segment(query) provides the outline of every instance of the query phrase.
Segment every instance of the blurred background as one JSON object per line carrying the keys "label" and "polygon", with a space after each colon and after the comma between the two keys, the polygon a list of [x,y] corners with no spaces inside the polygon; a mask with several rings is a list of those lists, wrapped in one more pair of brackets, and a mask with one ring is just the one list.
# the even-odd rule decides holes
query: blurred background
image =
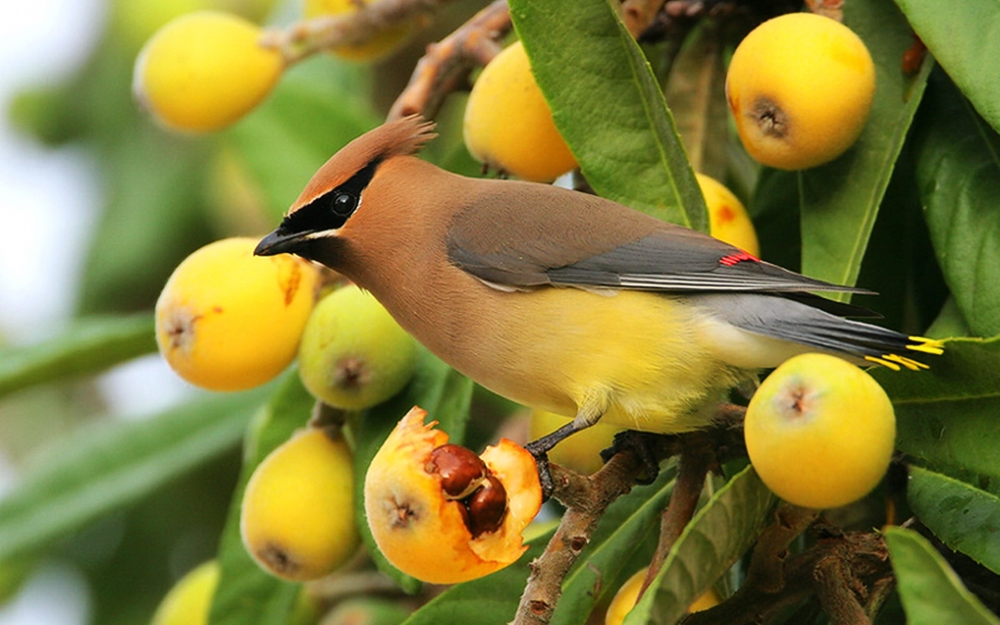
{"label": "blurred background", "polygon": [[[0,341],[7,345],[30,344],[52,337],[69,325],[80,303],[80,282],[88,251],[107,197],[100,173],[100,160],[87,143],[60,136],[53,119],[44,120],[36,107],[71,82],[92,58],[107,27],[111,8],[102,0],[37,0],[7,11],[0,25],[0,99],[4,113],[0,122],[0,214],[8,236],[0,249]],[[155,355],[123,366],[80,388],[41,391],[17,394],[0,405],[0,494],[8,491],[17,478],[18,470],[54,431],[70,430],[99,412],[114,418],[137,418],[171,404],[188,391]],[[26,565],[21,571],[0,571],[8,603],[0,608],[0,622],[4,625],[67,625],[89,622],[92,607],[86,575],[71,557]],[[95,546],[95,556],[113,551],[114,535],[109,543]],[[66,409],[70,403],[85,408],[72,414]]]}
{"label": "blurred background", "polygon": [[[485,3],[452,3],[432,25],[387,59],[366,63],[345,62],[323,53],[293,66],[265,103],[230,129],[202,136],[167,133],[139,110],[131,94],[132,67],[140,48],[158,27],[178,15],[205,7],[230,11],[262,24],[287,24],[302,15],[302,0],[36,0],[7,11],[0,23],[0,212],[6,235],[0,247],[0,345],[17,348],[80,335],[80,320],[133,315],[144,324],[167,277],[183,258],[209,241],[233,235],[260,235],[268,231],[318,166],[350,139],[378,124],[406,82],[426,44],[450,32]],[[215,554],[239,470],[239,440],[234,436],[225,446],[149,493],[140,492],[126,508],[119,507],[39,550],[0,563],[0,625],[146,624],[160,598],[181,575]],[[0,497],[8,495],[23,476],[44,473],[48,457],[73,453],[76,440],[97,440],[123,422],[137,422],[208,394],[179,381],[153,350],[151,320],[143,355],[98,376],[78,377],[0,395]],[[454,170],[479,171],[454,132],[434,146]],[[464,100],[458,96],[438,117],[460,114]],[[52,518],[68,518],[65,510],[53,509]]]}

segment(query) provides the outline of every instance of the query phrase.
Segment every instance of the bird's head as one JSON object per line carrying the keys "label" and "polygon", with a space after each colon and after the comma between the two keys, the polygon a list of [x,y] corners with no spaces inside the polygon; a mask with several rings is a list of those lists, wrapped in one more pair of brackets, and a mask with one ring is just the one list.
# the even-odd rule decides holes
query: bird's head
{"label": "bird's head", "polygon": [[380,167],[391,159],[415,154],[424,144],[435,136],[434,125],[416,114],[384,124],[355,139],[335,154],[318,170],[292,205],[278,228],[263,238],[254,251],[255,255],[266,256],[284,253],[293,253],[310,259],[322,261],[323,251],[340,238],[344,229],[364,202],[372,200],[377,191],[369,186]]}

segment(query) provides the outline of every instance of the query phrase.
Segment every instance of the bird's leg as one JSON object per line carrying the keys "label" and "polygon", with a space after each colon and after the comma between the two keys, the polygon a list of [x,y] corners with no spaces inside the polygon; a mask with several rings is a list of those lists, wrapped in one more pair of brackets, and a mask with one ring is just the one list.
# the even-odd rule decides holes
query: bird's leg
{"label": "bird's leg", "polygon": [[575,433],[584,430],[598,421],[601,415],[597,413],[586,412],[581,410],[573,421],[542,437],[525,445],[525,449],[535,458],[543,495],[543,500],[547,500],[551,495],[554,489],[554,483],[549,469],[548,452],[560,442]]}

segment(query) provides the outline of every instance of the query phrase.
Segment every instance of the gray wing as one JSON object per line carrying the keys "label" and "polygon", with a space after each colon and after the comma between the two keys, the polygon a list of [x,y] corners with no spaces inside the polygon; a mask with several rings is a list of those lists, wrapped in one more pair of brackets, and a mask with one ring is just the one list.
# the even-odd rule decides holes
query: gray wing
{"label": "gray wing", "polygon": [[[517,190],[485,194],[456,215],[449,227],[448,253],[453,264],[484,281],[501,287],[528,288],[547,285],[644,290],[675,293],[748,292],[779,294],[803,293],[802,299],[811,299],[805,293],[817,291],[832,292],[871,293],[863,289],[836,285],[816,280],[762,261],[733,246],[696,231],[669,224],[602,198],[544,185],[521,183]],[[863,309],[845,305],[856,313]]]}

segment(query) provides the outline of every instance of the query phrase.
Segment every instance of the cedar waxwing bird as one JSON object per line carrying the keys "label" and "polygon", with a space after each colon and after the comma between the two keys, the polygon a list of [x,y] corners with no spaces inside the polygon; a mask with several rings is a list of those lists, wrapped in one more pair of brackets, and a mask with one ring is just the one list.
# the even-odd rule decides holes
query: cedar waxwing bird
{"label": "cedar waxwing bird", "polygon": [[539,183],[469,178],[447,172],[414,156],[433,135],[433,124],[411,116],[376,128],[340,149],[311,179],[278,228],[259,243],[255,254],[293,253],[331,267],[373,294],[403,327],[440,358],[481,385],[527,406],[576,417],[569,426],[539,441],[532,451],[543,454],[562,438],[601,419],[630,429],[674,433],[709,425],[715,407],[736,384],[756,379],[756,372],[803,352],[828,352],[856,363],[915,369],[927,367],[907,354],[941,354],[941,343],[842,318],[873,315],[866,309],[820,297],[812,292],[869,293],[862,289],[825,283],[769,264],[710,236],[656,219],[607,199]]}

